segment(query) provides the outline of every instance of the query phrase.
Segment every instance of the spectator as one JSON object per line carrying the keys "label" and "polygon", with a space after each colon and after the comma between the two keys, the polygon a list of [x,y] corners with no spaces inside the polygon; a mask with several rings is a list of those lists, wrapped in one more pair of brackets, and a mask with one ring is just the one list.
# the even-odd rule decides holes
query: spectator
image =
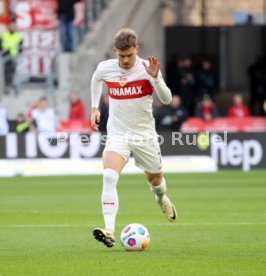
{"label": "spectator", "polygon": [[179,60],[175,54],[173,55],[172,55],[171,59],[167,64],[167,69],[166,67],[167,73],[167,82],[168,86],[170,89],[172,93],[172,94],[176,94],[178,91],[178,85],[179,81],[178,80]]}
{"label": "spectator", "polygon": [[263,103],[266,99],[266,77],[265,79],[266,71],[266,57],[264,56],[258,56],[256,62],[249,67],[248,71],[250,86],[250,109],[253,115],[256,115],[260,116],[264,115],[263,107]]}
{"label": "spectator", "polygon": [[180,61],[179,72],[179,77],[178,75],[179,82],[178,89],[179,89],[178,93],[181,98],[183,104],[186,109],[189,113],[190,114],[192,114],[194,109],[195,89],[195,75],[194,70],[192,65],[192,61],[190,58],[186,58],[182,61]]}
{"label": "spectator", "polygon": [[4,135],[8,134],[9,130],[9,127],[7,119],[7,115],[6,110],[2,107],[0,105],[0,135]]}
{"label": "spectator", "polygon": [[196,111],[196,117],[202,118],[203,120],[208,121],[209,121],[217,117],[218,117],[218,110],[213,102],[209,96],[210,95],[205,94],[203,97],[203,98],[202,102],[199,103],[197,108]]}
{"label": "spectator", "polygon": [[60,24],[60,34],[62,50],[65,52],[72,52],[75,50],[76,46],[76,30],[74,24],[75,13],[75,9],[74,7],[76,3],[80,2],[80,0],[58,0],[58,16]]}
{"label": "spectator", "polygon": [[183,122],[188,118],[188,115],[186,109],[182,106],[180,97],[176,95],[174,95],[172,99],[172,101],[170,105],[166,106],[162,106],[155,114],[156,126],[158,130],[172,130],[179,131]]}
{"label": "spectator", "polygon": [[233,105],[230,107],[229,108],[227,114],[228,117],[234,117],[241,118],[248,117],[250,116],[250,112],[248,108],[248,107],[243,104],[243,96],[240,94],[235,94],[233,98]]}
{"label": "spectator", "polygon": [[19,134],[26,133],[30,131],[30,125],[31,125],[29,121],[27,121],[24,115],[25,114],[20,113],[17,115],[16,128],[16,132]]}
{"label": "spectator", "polygon": [[248,14],[247,18],[246,19],[245,25],[248,26],[253,26],[254,24],[254,16],[252,14]]}
{"label": "spectator", "polygon": [[38,107],[32,111],[32,115],[33,125],[39,133],[44,132],[50,133],[54,133],[56,130],[56,120],[54,111],[52,108],[48,107],[48,101],[46,97],[43,97],[39,100]]}
{"label": "spectator", "polygon": [[69,120],[84,120],[86,116],[86,112],[85,107],[81,100],[78,97],[76,93],[70,93],[69,96],[69,100],[71,105],[69,115]]}
{"label": "spectator", "polygon": [[179,59],[177,60],[176,71],[175,79],[176,85],[174,92],[173,90],[174,94],[176,94],[180,91],[182,86],[181,81],[183,77],[184,79],[185,73],[186,75],[185,64],[185,60],[183,59]]}
{"label": "spectator", "polygon": [[8,30],[4,32],[1,36],[1,41],[2,57],[6,58],[5,67],[5,75],[6,89],[6,93],[10,93],[9,92],[11,88],[15,89],[13,81],[16,68],[16,58],[18,55],[22,50],[22,44],[23,42],[21,34],[15,31],[15,25],[12,21],[8,26]]}
{"label": "spectator", "polygon": [[26,115],[27,119],[31,121],[32,119],[32,112],[38,107],[39,103],[39,101],[38,101],[34,103],[33,103],[28,111]]}
{"label": "spectator", "polygon": [[106,132],[107,123],[109,115],[109,97],[108,95],[104,95],[102,98],[100,106],[101,118],[99,126],[99,130],[103,132]]}
{"label": "spectator", "polygon": [[213,98],[214,100],[215,81],[215,77],[210,62],[206,60],[205,59],[202,63],[201,68],[198,73],[198,76],[199,98],[202,98],[204,94],[208,94],[212,100]]}

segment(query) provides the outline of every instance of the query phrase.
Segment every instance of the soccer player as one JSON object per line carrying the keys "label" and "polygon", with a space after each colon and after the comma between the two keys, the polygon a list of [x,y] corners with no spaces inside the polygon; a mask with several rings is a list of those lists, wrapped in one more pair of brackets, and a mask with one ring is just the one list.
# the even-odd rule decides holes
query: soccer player
{"label": "soccer player", "polygon": [[94,237],[108,247],[114,246],[115,242],[115,220],[118,209],[118,196],[116,187],[118,182],[119,176],[129,159],[131,152],[135,160],[136,165],[144,171],[151,189],[154,194],[155,198],[168,220],[172,222],[176,220],[176,209],[170,200],[166,195],[166,182],[162,173],[160,146],[158,142],[158,136],[155,129],[155,122],[152,113],[152,95],[155,90],[162,104],[170,104],[172,97],[171,92],[165,83],[159,70],[160,64],[155,56],[149,57],[148,61],[142,59],[138,56],[139,48],[137,41],[137,36],[133,30],[125,28],[120,30],[114,37],[114,49],[117,59],[110,59],[99,63],[97,68],[93,75],[91,83],[91,98],[92,104],[91,123],[94,130],[99,130],[100,114],[98,108],[101,95],[103,81],[107,86],[110,100],[109,105],[109,117],[107,125],[107,139],[103,155],[103,188],[101,197],[105,228],[94,228],[93,233]]}

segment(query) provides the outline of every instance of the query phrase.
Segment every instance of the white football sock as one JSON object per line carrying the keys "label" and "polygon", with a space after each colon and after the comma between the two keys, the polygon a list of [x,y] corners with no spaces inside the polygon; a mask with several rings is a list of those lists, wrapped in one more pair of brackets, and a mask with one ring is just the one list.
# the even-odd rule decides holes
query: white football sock
{"label": "white football sock", "polygon": [[166,192],[166,183],[164,178],[163,177],[161,184],[157,186],[153,186],[150,182],[150,187],[152,191],[156,196],[156,200],[159,201],[161,200],[163,196]]}
{"label": "white football sock", "polygon": [[119,177],[118,173],[112,169],[104,169],[103,174],[103,187],[101,199],[102,201],[102,210],[104,218],[105,226],[105,228],[112,231],[113,233],[115,230],[115,221],[116,215],[118,211],[118,204],[119,206],[117,190],[116,188]]}

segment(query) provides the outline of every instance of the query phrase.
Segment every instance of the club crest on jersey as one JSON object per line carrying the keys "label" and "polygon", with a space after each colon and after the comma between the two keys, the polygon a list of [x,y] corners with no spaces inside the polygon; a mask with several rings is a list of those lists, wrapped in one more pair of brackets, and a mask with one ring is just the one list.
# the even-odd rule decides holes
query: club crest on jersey
{"label": "club crest on jersey", "polygon": [[119,83],[121,87],[125,86],[127,82],[119,82]]}
{"label": "club crest on jersey", "polygon": [[121,87],[125,86],[127,83],[127,78],[125,77],[120,77],[119,79],[119,83]]}

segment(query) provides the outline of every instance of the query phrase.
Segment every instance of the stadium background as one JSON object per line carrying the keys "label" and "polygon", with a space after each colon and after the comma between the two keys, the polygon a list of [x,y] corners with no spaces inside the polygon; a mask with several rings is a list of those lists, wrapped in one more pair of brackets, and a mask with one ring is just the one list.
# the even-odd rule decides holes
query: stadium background
{"label": "stadium background", "polygon": [[[254,103],[251,82],[248,72],[249,68],[256,63],[256,57],[265,55],[265,1],[237,1],[233,3],[221,1],[130,1],[126,8],[122,1],[81,1],[76,11],[78,48],[72,53],[65,53],[60,46],[57,13],[57,1],[2,1],[2,30],[8,21],[15,20],[17,29],[23,36],[23,50],[19,58],[15,78],[16,90],[6,93],[3,74],[4,68],[4,58],[2,62],[0,93],[1,97],[1,105],[6,109],[9,122],[9,133],[6,138],[2,137],[0,143],[2,161],[25,157],[23,138],[15,136],[16,117],[18,113],[27,114],[34,104],[42,96],[49,98],[49,104],[56,112],[57,130],[69,133],[91,133],[89,118],[90,110],[90,80],[97,63],[107,57],[113,57],[112,48],[112,37],[115,31],[124,26],[133,27],[138,32],[141,49],[141,56],[146,57],[152,53],[162,61],[162,71],[173,94],[180,94],[176,85],[177,81],[172,75],[171,67],[181,59],[191,58],[195,72],[205,59],[211,64],[213,77],[215,81],[213,99],[219,111],[219,118],[206,122],[195,118],[194,109],[199,100],[197,95],[190,99],[193,111],[189,115],[189,119],[180,127],[183,133],[208,131],[215,133],[227,131],[230,139],[238,136],[239,145],[227,147],[227,154],[237,155],[238,161],[224,162],[225,166],[221,164],[222,152],[219,152],[220,157],[215,159],[220,168],[231,166],[240,169],[244,155],[240,145],[244,141],[256,140],[259,145],[256,149],[259,158],[249,168],[255,167],[264,168],[265,146],[263,138],[266,129],[264,105],[266,87],[263,83],[261,98]],[[236,119],[227,118],[226,114],[235,93],[242,94],[246,104],[252,112],[252,117]],[[70,107],[68,96],[70,92],[77,92],[86,107],[86,120],[75,121],[67,119]],[[182,156],[184,152],[190,153],[190,146],[186,145],[180,151]],[[247,154],[256,159],[256,152],[250,147]],[[100,157],[101,149],[90,156]],[[210,151],[201,151],[202,155],[210,155]],[[36,155],[47,158],[46,153]],[[158,106],[155,97],[155,111]],[[172,147],[168,142],[164,147]],[[9,148],[15,148],[11,154]],[[177,126],[173,131],[180,131]],[[246,133],[243,139],[241,133]],[[171,149],[162,151],[168,153]],[[191,93],[186,89],[184,93]]]}
{"label": "stadium background", "polygon": [[[78,48],[72,53],[64,53],[60,47],[56,0],[0,0],[0,14],[1,33],[10,20],[15,20],[17,29],[24,37],[23,50],[19,57],[15,79],[16,90],[6,91],[4,72],[5,59],[0,64],[0,106],[6,110],[9,124],[9,132],[0,136],[0,275],[158,275],[164,273],[171,275],[265,275],[265,209],[266,128],[265,109],[266,84],[262,84],[262,96],[254,105],[248,69],[256,63],[256,58],[265,56],[266,28],[266,0],[97,0],[84,0],[76,11]],[[139,35],[141,50],[140,56],[156,55],[162,63],[162,73],[170,86],[172,80],[168,69],[179,59],[190,58],[196,68],[206,59],[211,62],[216,82],[214,100],[220,116],[208,122],[191,115],[181,128],[184,144],[187,136],[190,145],[173,144],[173,135],[178,129],[160,130],[159,134],[163,137],[162,153],[165,158],[168,188],[180,213],[178,224],[169,226],[154,205],[144,180],[140,175],[122,175],[119,187],[121,203],[117,234],[127,223],[138,222],[147,226],[152,236],[150,248],[143,254],[127,254],[117,245],[111,255],[90,238],[91,228],[102,224],[99,197],[101,190],[101,177],[86,174],[101,174],[100,156],[104,146],[99,143],[105,132],[95,133],[90,129],[90,79],[99,61],[113,56],[112,49],[112,39],[115,32],[125,26],[133,27]],[[58,133],[43,136],[32,131],[26,134],[16,133],[16,118],[18,113],[26,114],[41,96],[46,96],[57,117]],[[240,93],[253,115],[247,118],[229,118],[225,115],[235,93]],[[70,92],[76,92],[86,106],[86,120],[76,121],[67,120],[70,107],[68,96]],[[211,137],[220,135],[228,143],[199,143],[199,136],[207,134]],[[85,135],[89,140],[96,139],[96,144],[82,142],[73,145],[70,136],[79,139],[79,134]],[[265,63],[260,78],[266,80]],[[133,170],[131,165],[128,173],[140,173]],[[155,109],[159,107],[155,97]],[[194,134],[197,141],[192,144]],[[198,173],[211,171],[216,173]]]}

